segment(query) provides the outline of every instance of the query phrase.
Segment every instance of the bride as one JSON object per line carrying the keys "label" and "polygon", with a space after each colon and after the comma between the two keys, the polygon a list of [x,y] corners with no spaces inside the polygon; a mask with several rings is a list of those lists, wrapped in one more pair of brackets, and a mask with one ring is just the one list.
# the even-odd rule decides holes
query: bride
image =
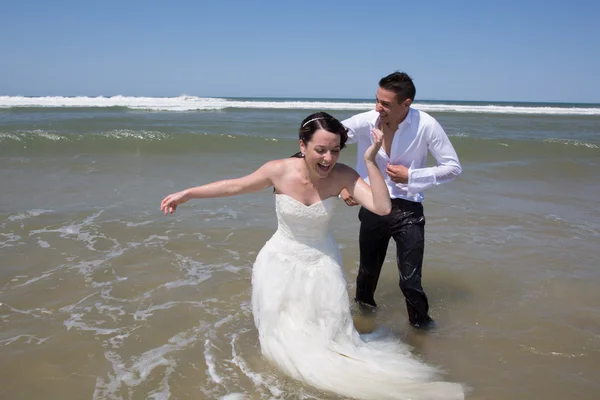
{"label": "bride", "polygon": [[180,204],[194,198],[210,198],[240,195],[274,186],[278,229],[257,256],[252,273],[252,308],[263,355],[286,373],[321,389],[356,399],[465,399],[461,384],[438,381],[438,371],[414,357],[407,346],[390,339],[364,340],[354,328],[339,249],[328,228],[339,192],[344,188],[364,207],[380,215],[388,215],[391,209],[389,193],[375,161],[382,142],[382,132],[375,128],[372,133],[372,144],[364,155],[369,177],[369,184],[362,180],[355,170],[337,161],[347,139],[346,127],[328,113],[320,112],[309,116],[302,122],[299,133],[300,152],[290,158],[270,161],[251,174],[241,178],[220,181],[170,194],[162,200],[161,209],[166,214],[172,214]]}

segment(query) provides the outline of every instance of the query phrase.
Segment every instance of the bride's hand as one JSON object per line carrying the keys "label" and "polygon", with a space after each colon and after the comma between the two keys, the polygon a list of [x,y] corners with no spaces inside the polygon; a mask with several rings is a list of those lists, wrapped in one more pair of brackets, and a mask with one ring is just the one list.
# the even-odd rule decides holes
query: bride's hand
{"label": "bride's hand", "polygon": [[364,157],[365,161],[370,161],[375,162],[376,155],[382,144],[383,138],[383,133],[379,128],[375,128],[370,132],[372,132],[373,142],[369,148],[365,151]]}
{"label": "bride's hand", "polygon": [[161,209],[165,214],[172,214],[175,212],[178,205],[187,202],[189,198],[184,190],[176,193],[171,194],[164,198],[161,203]]}

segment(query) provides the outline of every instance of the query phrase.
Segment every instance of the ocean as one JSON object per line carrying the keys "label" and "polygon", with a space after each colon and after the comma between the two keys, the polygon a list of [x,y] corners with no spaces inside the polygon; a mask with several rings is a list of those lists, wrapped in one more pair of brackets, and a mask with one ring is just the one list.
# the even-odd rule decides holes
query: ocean
{"label": "ocean", "polygon": [[[286,377],[262,358],[250,308],[250,281],[253,259],[276,227],[272,190],[231,198],[193,201],[179,207],[176,215],[163,216],[159,209],[160,200],[170,192],[217,180],[246,175],[270,159],[287,157],[298,151],[298,125],[309,113],[324,110],[341,119],[374,108],[370,99],[264,99],[250,98],[32,97],[0,96],[0,399],[338,399]],[[457,151],[464,171],[457,180],[425,191],[426,241],[423,281],[438,328],[424,335],[409,328],[394,259],[395,250],[392,241],[376,294],[379,306],[373,323],[414,347],[414,354],[446,371],[444,378],[470,386],[469,399],[597,399],[600,388],[600,206],[600,104],[416,101],[414,107],[432,114],[444,127]],[[358,266],[358,210],[339,202],[332,228],[343,257],[351,297]],[[354,166],[356,148],[352,144],[342,151],[341,161]]]}

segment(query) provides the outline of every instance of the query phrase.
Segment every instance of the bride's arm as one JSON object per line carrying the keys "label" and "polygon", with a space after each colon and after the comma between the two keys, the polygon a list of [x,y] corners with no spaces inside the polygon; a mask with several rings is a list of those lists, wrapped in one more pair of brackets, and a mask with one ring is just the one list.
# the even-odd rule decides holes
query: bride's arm
{"label": "bride's arm", "polygon": [[382,143],[383,133],[378,129],[372,129],[373,139],[373,143],[366,151],[364,157],[369,179],[370,186],[360,177],[356,171],[348,167],[344,168],[344,172],[347,180],[345,188],[353,198],[357,200],[361,205],[373,212],[380,215],[388,215],[391,211],[391,202],[389,192],[382,175],[376,164],[375,160],[379,149]]}
{"label": "bride's arm", "polygon": [[380,215],[388,215],[391,211],[391,202],[389,192],[377,167],[373,166],[381,179],[381,183],[377,178],[373,179],[374,172],[369,171],[369,176],[370,186],[362,179],[356,171],[349,167],[345,166],[348,170],[344,172],[346,183],[345,188],[354,199],[365,208],[374,213]]}
{"label": "bride's arm", "polygon": [[273,186],[273,178],[277,172],[282,170],[282,160],[275,160],[265,164],[253,173],[240,178],[224,180],[219,181],[196,187],[189,188],[169,195],[162,200],[161,205],[161,210],[166,214],[174,212],[178,205],[186,202],[191,199],[198,198],[212,198],[233,196],[243,194],[254,192]]}

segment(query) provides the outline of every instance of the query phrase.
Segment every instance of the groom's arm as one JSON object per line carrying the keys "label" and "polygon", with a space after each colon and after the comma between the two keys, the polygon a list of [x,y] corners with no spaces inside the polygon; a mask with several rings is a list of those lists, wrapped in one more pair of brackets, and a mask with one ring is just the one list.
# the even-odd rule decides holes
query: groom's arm
{"label": "groom's arm", "polygon": [[361,136],[365,134],[370,135],[370,127],[369,120],[366,116],[366,113],[360,113],[342,121],[342,123],[348,130],[348,139],[346,144],[356,144]]}

